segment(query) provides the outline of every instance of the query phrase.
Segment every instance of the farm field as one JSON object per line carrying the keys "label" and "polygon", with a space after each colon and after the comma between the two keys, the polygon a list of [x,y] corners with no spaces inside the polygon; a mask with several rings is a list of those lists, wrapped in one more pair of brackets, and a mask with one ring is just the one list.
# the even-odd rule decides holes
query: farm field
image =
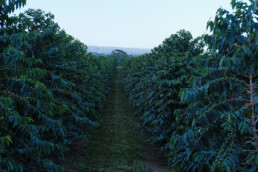
{"label": "farm field", "polygon": [[[132,48],[116,49],[112,46],[91,46],[90,51],[87,45],[66,32],[57,22],[53,14],[39,9],[27,9],[19,14],[14,14],[30,1],[24,0],[1,0],[0,5],[0,172],[132,172],[236,172],[258,172],[258,54],[258,11],[257,0],[231,0],[231,10],[219,7],[214,15],[207,23],[207,32],[196,37],[190,31],[183,29],[173,33],[152,49],[144,48]],[[106,1],[90,1],[82,1],[90,6],[84,9],[96,13],[93,3],[98,5],[96,9],[104,9]],[[105,27],[89,26],[82,31],[99,30],[101,35],[108,26],[108,22],[118,21],[122,23],[126,20],[106,20]],[[137,43],[138,36],[133,37],[128,33],[123,38]],[[110,34],[106,39],[116,42],[122,37]],[[156,21],[157,16],[145,22],[155,21],[161,24],[164,20]],[[136,27],[128,30],[140,30],[141,20]],[[110,13],[102,15],[93,15],[90,17],[104,17]],[[114,4],[124,6],[128,1]],[[122,25],[125,34],[127,30],[126,25]],[[146,44],[151,41],[152,37],[146,39]],[[120,26],[118,22],[111,29]],[[111,0],[106,5],[111,8]],[[98,35],[89,35],[88,39]],[[124,13],[131,11],[124,9]],[[164,0],[168,4],[172,2]]]}
{"label": "farm field", "polygon": [[[133,118],[132,108],[123,90],[121,70],[121,66],[117,68],[111,92],[106,106],[101,114],[101,118],[97,121],[100,125],[88,140],[83,143],[79,143],[68,154],[69,158],[71,162],[67,164],[74,164],[70,168],[75,171],[105,171],[109,172],[116,171],[134,171],[139,172],[143,171],[154,172],[163,172],[170,171],[164,156],[159,151],[158,145],[152,145],[145,140],[146,136],[142,133],[140,133],[140,127],[138,122],[137,124],[137,119]],[[82,148],[81,144],[85,145]]]}

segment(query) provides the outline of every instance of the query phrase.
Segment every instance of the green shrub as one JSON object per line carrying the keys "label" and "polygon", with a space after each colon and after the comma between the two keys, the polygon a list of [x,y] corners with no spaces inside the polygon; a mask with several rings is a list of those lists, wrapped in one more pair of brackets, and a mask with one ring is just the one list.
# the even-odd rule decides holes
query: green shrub
{"label": "green shrub", "polygon": [[[162,142],[167,153],[170,166],[180,171],[256,171],[258,167],[257,139],[257,93],[254,89],[257,71],[257,29],[257,9],[255,1],[245,2],[232,0],[233,14],[221,8],[217,12],[214,22],[209,21],[208,26],[212,34],[202,36],[203,39],[192,39],[190,33],[181,31],[167,39],[150,53],[140,57],[127,59],[124,65],[124,78],[125,89],[133,105],[137,107],[136,114],[140,115],[144,127],[151,135],[150,140],[154,142]],[[202,51],[203,43],[207,46],[208,50],[204,53]]]}
{"label": "green shrub", "polygon": [[[64,152],[66,151],[69,144],[74,144],[76,139],[82,138],[98,123],[94,122],[99,111],[102,108],[109,90],[115,64],[115,58],[96,57],[87,53],[87,46],[64,32],[54,21],[54,16],[48,12],[47,14],[40,10],[34,10],[30,9],[16,17],[8,17],[9,10],[4,17],[0,16],[1,22],[0,35],[0,103],[0,171],[63,171],[64,169],[55,162],[63,158]],[[19,1],[14,1],[14,5],[10,0],[9,5],[20,7],[22,5],[15,5]],[[8,9],[3,1],[0,7]]]}

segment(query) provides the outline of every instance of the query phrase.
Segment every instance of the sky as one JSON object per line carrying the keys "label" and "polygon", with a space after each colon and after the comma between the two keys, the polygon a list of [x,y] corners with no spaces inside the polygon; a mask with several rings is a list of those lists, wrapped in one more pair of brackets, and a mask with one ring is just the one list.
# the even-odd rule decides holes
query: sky
{"label": "sky", "polygon": [[218,8],[221,7],[231,11],[230,0],[27,0],[27,5],[16,12],[16,14],[24,11],[29,8],[37,9],[41,9],[46,12],[50,12],[55,15],[55,20],[59,25],[63,29],[69,34],[87,45],[120,47],[137,48],[148,48],[150,49],[161,44],[164,39],[182,29],[190,31],[194,37],[196,37],[208,32],[206,28],[207,21],[213,19]]}

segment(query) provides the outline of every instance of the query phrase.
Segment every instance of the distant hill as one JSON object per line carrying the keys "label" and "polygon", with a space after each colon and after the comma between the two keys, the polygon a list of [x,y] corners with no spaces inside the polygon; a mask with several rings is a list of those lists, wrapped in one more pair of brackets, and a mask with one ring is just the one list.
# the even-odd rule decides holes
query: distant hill
{"label": "distant hill", "polygon": [[90,52],[95,55],[110,55],[113,50],[118,49],[123,51],[127,53],[128,55],[135,56],[144,55],[142,54],[148,53],[152,50],[150,49],[133,48],[111,47],[97,46],[96,46],[88,46],[88,52]]}

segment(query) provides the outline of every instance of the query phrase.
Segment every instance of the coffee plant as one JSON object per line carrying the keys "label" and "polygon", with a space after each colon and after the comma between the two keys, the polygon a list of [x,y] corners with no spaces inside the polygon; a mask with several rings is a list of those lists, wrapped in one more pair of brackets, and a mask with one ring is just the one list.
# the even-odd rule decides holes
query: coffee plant
{"label": "coffee plant", "polygon": [[204,35],[200,38],[193,39],[189,32],[182,30],[172,35],[159,46],[153,49],[151,53],[138,57],[124,60],[124,85],[129,98],[136,109],[136,114],[140,116],[142,127],[151,134],[150,141],[163,143],[170,166],[179,171],[258,171],[258,139],[257,134],[258,130],[257,101],[257,53],[258,27],[257,20],[258,14],[256,2],[252,0],[247,2],[232,0],[233,13],[221,8],[217,10],[215,21],[209,21],[206,27],[210,29],[211,34]]}
{"label": "coffee plant", "polygon": [[116,62],[114,58],[96,57],[87,53],[87,46],[64,32],[54,21],[54,17],[51,13],[46,13],[40,10],[28,10],[18,16],[10,16],[10,13],[22,6],[27,2],[23,0],[0,1],[0,101],[0,171],[64,171],[62,166],[57,163],[64,158],[64,154],[67,150],[69,145],[74,144],[76,140],[85,137],[97,124],[95,120],[106,99],[107,94],[110,89],[114,66]]}

